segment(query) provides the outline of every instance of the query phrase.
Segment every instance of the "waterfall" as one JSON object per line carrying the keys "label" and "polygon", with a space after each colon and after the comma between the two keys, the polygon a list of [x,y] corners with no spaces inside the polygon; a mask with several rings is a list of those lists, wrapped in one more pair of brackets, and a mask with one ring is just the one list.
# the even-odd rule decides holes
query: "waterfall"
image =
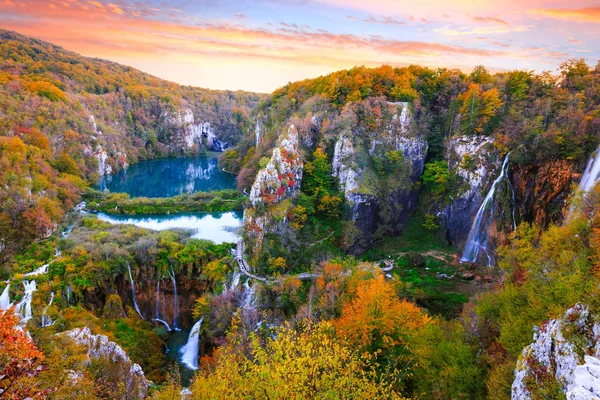
{"label": "waterfall", "polygon": [[[467,242],[460,262],[477,262],[481,250],[485,251],[488,261],[488,266],[492,265],[492,257],[488,248],[489,230],[493,221],[494,211],[495,207],[494,200],[494,195],[499,184],[505,179],[508,181],[512,193],[513,203],[515,198],[514,191],[508,177],[509,159],[510,151],[506,156],[503,162],[500,175],[496,178],[478,211],[474,220],[468,236]],[[513,219],[513,226],[516,230],[516,221],[514,216],[515,210],[515,204],[513,204],[513,209],[512,213]]]}
{"label": "waterfall", "polygon": [[249,282],[247,280],[244,286],[244,288],[242,307],[244,309],[254,309],[256,306],[256,299],[255,290],[254,286],[250,286]]}
{"label": "waterfall", "polygon": [[47,264],[45,264],[31,272],[23,275],[25,277],[31,277],[40,275],[45,274],[49,273],[48,272],[49,263]]}
{"label": "waterfall", "polygon": [[597,151],[595,156],[589,160],[579,185],[579,189],[583,192],[587,192],[594,187],[600,176],[600,146]]}
{"label": "waterfall", "polygon": [[255,146],[257,149],[260,142],[261,130],[261,125],[259,120],[257,116],[257,120],[255,128]]}
{"label": "waterfall", "polygon": [[136,311],[142,319],[145,319],[142,314],[137,303],[136,298],[135,288],[134,281],[132,275],[131,269],[129,263],[127,264],[131,285],[132,295],[134,306]]}
{"label": "waterfall", "polygon": [[228,286],[226,286],[225,291],[228,292],[233,290],[237,288],[240,282],[241,274],[239,271],[234,271]]}
{"label": "waterfall", "polygon": [[46,315],[48,309],[52,304],[54,297],[54,292],[51,292],[51,295],[50,300],[48,304],[44,309],[42,315],[42,317],[41,328],[53,325],[54,323],[51,318]]}
{"label": "waterfall", "polygon": [[176,280],[175,274],[172,265],[169,273],[171,277],[173,283],[174,291],[174,311],[173,326],[175,330],[180,330],[177,323],[179,312],[178,298]]}
{"label": "waterfall", "polygon": [[194,370],[198,370],[198,354],[200,334],[201,325],[204,317],[202,317],[195,323],[190,332],[187,343],[181,348],[180,353],[182,355],[181,362],[189,368]]}
{"label": "waterfall", "polygon": [[23,282],[24,288],[24,294],[21,300],[16,306],[17,313],[21,315],[21,322],[26,323],[32,317],[31,302],[32,304],[33,292],[37,291],[36,281],[32,280],[28,282],[24,280]]}
{"label": "waterfall", "polygon": [[67,285],[66,290],[66,295],[67,305],[70,305],[71,301],[72,291],[72,289],[70,285]]}
{"label": "waterfall", "polygon": [[11,307],[9,291],[10,285],[7,285],[0,296],[0,310],[7,310]]}
{"label": "waterfall", "polygon": [[[157,283],[156,293],[155,308],[155,314],[154,321],[164,324],[167,330],[171,332],[171,328],[167,322],[160,318],[160,313],[159,309],[160,303],[160,280],[158,280]],[[164,294],[163,297],[164,299]],[[164,301],[163,304],[164,306]],[[164,310],[163,313],[164,315]]]}

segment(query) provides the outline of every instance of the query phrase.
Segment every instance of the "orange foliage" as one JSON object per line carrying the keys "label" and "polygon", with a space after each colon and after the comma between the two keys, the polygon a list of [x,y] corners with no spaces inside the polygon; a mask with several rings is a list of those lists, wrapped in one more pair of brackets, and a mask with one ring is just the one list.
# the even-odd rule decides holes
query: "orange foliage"
{"label": "orange foliage", "polygon": [[333,323],[338,334],[348,339],[351,344],[365,348],[371,348],[375,342],[382,342],[384,347],[405,344],[405,338],[409,336],[430,322],[430,318],[426,315],[415,305],[405,300],[400,300],[395,292],[394,288],[390,283],[386,282],[383,275],[380,274],[373,279],[362,281],[357,289],[355,298],[344,305],[341,317]]}
{"label": "orange foliage", "polygon": [[26,385],[19,385],[18,381],[29,376],[35,375],[40,371],[39,367],[44,360],[44,356],[42,352],[38,350],[24,330],[17,328],[18,319],[11,309],[0,315],[0,397],[10,399],[20,399],[39,395],[36,390]]}

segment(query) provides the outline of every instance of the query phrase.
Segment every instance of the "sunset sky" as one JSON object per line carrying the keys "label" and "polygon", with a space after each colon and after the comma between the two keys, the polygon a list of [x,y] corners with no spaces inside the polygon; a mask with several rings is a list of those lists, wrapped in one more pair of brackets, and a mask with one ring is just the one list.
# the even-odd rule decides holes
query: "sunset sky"
{"label": "sunset sky", "polygon": [[600,1],[588,0],[442,0],[247,0],[137,1],[115,0],[0,0],[0,27],[49,41],[84,55],[103,58],[133,66],[152,74],[175,82],[209,88],[269,92],[291,81],[313,77],[357,65],[376,66],[384,63],[399,66],[415,63],[429,66],[459,68],[467,71],[481,63],[493,71],[517,69],[555,70],[562,61],[571,58],[585,58],[592,66],[598,62],[600,55]]}

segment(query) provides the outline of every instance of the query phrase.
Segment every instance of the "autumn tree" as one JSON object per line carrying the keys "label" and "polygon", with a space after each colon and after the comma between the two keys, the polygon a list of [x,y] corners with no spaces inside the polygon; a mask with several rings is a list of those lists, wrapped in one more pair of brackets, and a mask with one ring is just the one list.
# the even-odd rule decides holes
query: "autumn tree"
{"label": "autumn tree", "polygon": [[33,386],[26,383],[29,377],[37,375],[41,371],[41,367],[44,360],[44,356],[42,352],[38,350],[30,338],[26,331],[18,327],[19,320],[12,309],[4,312],[0,313],[0,397],[8,399],[41,398],[42,392],[38,390]]}

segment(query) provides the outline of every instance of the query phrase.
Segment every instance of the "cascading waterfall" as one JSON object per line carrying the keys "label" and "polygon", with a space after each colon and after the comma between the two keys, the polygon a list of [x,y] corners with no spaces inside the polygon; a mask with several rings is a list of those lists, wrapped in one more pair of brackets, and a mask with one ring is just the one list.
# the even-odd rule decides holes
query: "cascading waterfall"
{"label": "cascading waterfall", "polygon": [[176,331],[180,330],[177,322],[178,320],[179,311],[178,298],[176,280],[175,274],[172,265],[169,273],[171,277],[173,283],[174,291],[174,310],[173,327]]}
{"label": "cascading waterfall", "polygon": [[[155,314],[154,321],[164,324],[167,330],[171,332],[171,328],[170,326],[165,320],[161,319],[159,308],[160,306],[160,280],[158,280],[157,283],[156,293],[155,308]],[[163,305],[164,307],[164,303],[163,301]],[[164,315],[164,311],[163,309],[163,313]],[[164,294],[163,297],[164,299]]]}
{"label": "cascading waterfall", "polygon": [[48,269],[50,264],[48,263],[49,264],[45,264],[31,272],[27,273],[22,276],[26,277],[31,277],[49,273],[48,272]]}
{"label": "cascading waterfall", "polygon": [[189,368],[194,370],[198,370],[198,354],[200,334],[201,325],[203,321],[204,317],[202,317],[195,323],[190,332],[186,345],[181,348],[180,353],[182,355],[181,362]]}
{"label": "cascading waterfall", "polygon": [[256,299],[255,290],[254,286],[250,286],[249,282],[247,280],[244,286],[244,292],[243,297],[242,308],[247,310],[256,308]]}
{"label": "cascading waterfall", "polygon": [[135,286],[134,281],[132,275],[131,269],[129,264],[127,264],[131,285],[132,295],[134,306],[136,311],[142,319],[145,319],[142,314],[137,303],[136,299]]}
{"label": "cascading waterfall", "polygon": [[32,280],[28,282],[24,280],[23,282],[24,288],[24,293],[23,297],[16,307],[17,312],[21,317],[21,323],[25,323],[32,318],[32,314],[31,305],[33,296],[33,292],[37,291],[36,281]]}
{"label": "cascading waterfall", "polygon": [[9,291],[10,285],[7,285],[0,296],[0,310],[8,310],[12,305],[10,302],[10,296]]}
{"label": "cascading waterfall", "polygon": [[596,151],[596,155],[588,161],[586,168],[579,185],[579,189],[583,192],[587,192],[592,189],[600,177],[600,147]]}
{"label": "cascading waterfall", "polygon": [[52,304],[54,297],[54,292],[51,292],[51,295],[50,300],[48,304],[44,309],[42,315],[42,319],[41,324],[42,328],[45,327],[53,325],[54,323],[51,318],[46,315],[48,309]]}
{"label": "cascading waterfall", "polygon": [[494,197],[498,186],[505,178],[508,182],[512,193],[513,203],[513,209],[512,213],[514,230],[516,229],[515,210],[515,194],[511,183],[508,177],[509,159],[511,151],[506,156],[503,162],[500,175],[496,178],[478,211],[474,220],[468,236],[467,242],[460,262],[477,262],[481,250],[485,251],[488,261],[488,266],[492,265],[492,257],[488,248],[489,230],[492,224],[495,210]]}

